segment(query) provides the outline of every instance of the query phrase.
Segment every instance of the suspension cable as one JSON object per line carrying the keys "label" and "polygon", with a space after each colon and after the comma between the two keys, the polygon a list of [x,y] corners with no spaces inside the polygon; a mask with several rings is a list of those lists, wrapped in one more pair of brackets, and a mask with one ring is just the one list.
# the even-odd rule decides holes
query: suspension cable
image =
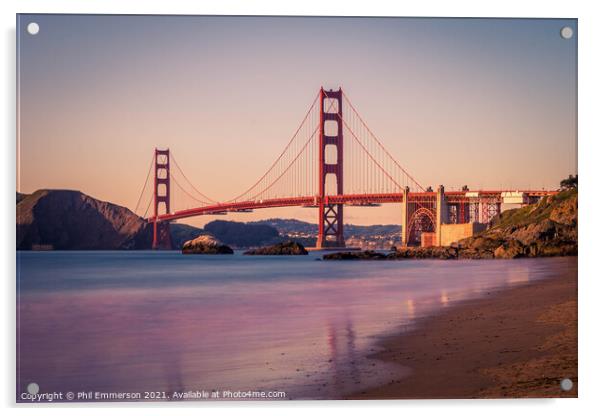
{"label": "suspension cable", "polygon": [[138,208],[145,190],[148,183],[148,182],[153,165],[155,156],[153,155],[148,171],[144,184],[144,185],[141,191],[137,202],[134,211],[135,214],[138,210]]}
{"label": "suspension cable", "polygon": [[181,190],[187,195],[194,200],[202,204],[207,205],[212,205],[210,204],[215,203],[217,204],[215,201],[201,200],[192,195],[182,187],[173,174],[170,175],[171,178],[180,190]]}
{"label": "suspension cable", "polygon": [[347,96],[343,91],[343,95],[347,103],[351,108],[362,124],[374,139],[381,148],[393,162],[417,187],[424,192],[425,190],[398,162],[388,151],[382,144],[363,119],[359,114]]}
{"label": "suspension cable", "polygon": [[319,92],[314,99],[310,107],[302,121],[284,149],[278,157],[261,177],[250,187],[242,193],[236,197],[226,202],[232,202],[236,201],[245,195],[249,193],[265,178],[281,159],[284,155],[291,145],[307,119],[314,107],[319,97]]}
{"label": "suspension cable", "polygon": [[282,176],[289,171],[296,161],[305,150],[310,142],[312,141],[315,136],[317,132],[319,127],[316,127],[312,134],[301,149],[296,156],[282,173],[273,181],[267,187],[263,189],[252,197],[251,200],[255,199],[259,195],[264,192],[265,192],[275,185]]}
{"label": "suspension cable", "polygon": [[385,170],[366,148],[357,137],[355,134],[349,127],[342,117],[339,116],[339,118],[342,122],[345,127],[351,132],[352,136],[358,143],[362,148],[364,151],[376,165],[385,175],[391,179],[399,189],[402,189],[402,186],[398,184],[396,180]]}
{"label": "suspension cable", "polygon": [[198,190],[194,185],[187,177],[182,170],[177,162],[177,161],[174,156],[170,151],[170,156],[179,172],[180,172],[188,184],[203,198],[211,203],[213,203],[217,204],[218,202],[207,196]]}

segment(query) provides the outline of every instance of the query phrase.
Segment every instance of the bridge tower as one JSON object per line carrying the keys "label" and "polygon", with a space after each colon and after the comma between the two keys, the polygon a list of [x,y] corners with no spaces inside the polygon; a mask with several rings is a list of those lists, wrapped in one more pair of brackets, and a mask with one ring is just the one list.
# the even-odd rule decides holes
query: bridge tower
{"label": "bridge tower", "polygon": [[[342,88],[337,91],[330,90],[326,91],[321,87],[319,100],[320,106],[319,147],[319,202],[318,209],[319,213],[318,224],[319,228],[316,248],[333,247],[345,247],[343,227],[343,204],[332,204],[328,202],[328,196],[326,188],[328,175],[332,175],[336,181],[336,195],[343,194],[343,135]],[[327,153],[330,156],[336,156],[336,160],[326,160]]]}
{"label": "bridge tower", "polygon": [[153,236],[152,249],[172,249],[169,221],[163,221],[159,222],[157,219],[160,214],[160,208],[162,204],[164,208],[164,213],[170,213],[170,154],[169,149],[162,150],[155,148],[154,169],[154,190],[153,203],[154,207],[153,228]]}

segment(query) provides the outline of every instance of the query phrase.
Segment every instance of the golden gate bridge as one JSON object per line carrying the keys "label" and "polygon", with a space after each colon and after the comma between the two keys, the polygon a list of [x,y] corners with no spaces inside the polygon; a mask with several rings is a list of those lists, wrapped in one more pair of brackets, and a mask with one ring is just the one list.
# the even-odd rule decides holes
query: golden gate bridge
{"label": "golden gate bridge", "polygon": [[250,212],[256,209],[298,206],[315,208],[318,212],[318,232],[316,248],[345,247],[343,211],[345,206],[375,206],[385,203],[401,203],[401,241],[403,245],[425,243],[424,237],[431,236],[431,245],[442,245],[441,231],[443,224],[489,223],[494,216],[501,212],[501,204],[505,202],[525,204],[533,203],[543,196],[556,193],[556,191],[514,190],[445,191],[442,185],[435,191],[425,188],[416,181],[387,150],[357,111],[341,88],[333,91],[321,88],[285,148],[261,177],[246,190],[230,200],[218,202],[201,192],[186,176],[169,149],[155,149],[145,182],[135,208],[136,213],[143,208],[142,201],[148,200],[145,211],[140,215],[153,225],[153,249],[171,248],[169,225],[171,221],[203,215],[222,215],[235,212]]}

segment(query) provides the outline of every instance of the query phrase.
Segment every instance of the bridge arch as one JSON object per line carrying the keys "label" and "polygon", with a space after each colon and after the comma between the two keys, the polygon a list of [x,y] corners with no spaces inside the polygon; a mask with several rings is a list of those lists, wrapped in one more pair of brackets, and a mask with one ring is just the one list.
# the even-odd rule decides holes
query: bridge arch
{"label": "bridge arch", "polygon": [[421,207],[413,212],[408,223],[408,244],[413,245],[420,245],[421,241],[421,234],[424,232],[435,232],[435,222],[436,224],[435,213],[431,210],[425,207]]}

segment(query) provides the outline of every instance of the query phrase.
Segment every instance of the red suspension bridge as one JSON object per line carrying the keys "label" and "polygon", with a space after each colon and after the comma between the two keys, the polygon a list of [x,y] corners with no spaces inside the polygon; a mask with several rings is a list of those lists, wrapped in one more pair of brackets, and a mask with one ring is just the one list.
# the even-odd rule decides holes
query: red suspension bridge
{"label": "red suspension bridge", "polygon": [[247,212],[263,208],[298,206],[317,208],[318,214],[318,229],[317,248],[345,247],[343,211],[345,206],[375,206],[385,203],[401,203],[401,244],[424,244],[424,236],[432,236],[431,244],[442,245],[441,229],[444,224],[487,223],[501,211],[501,204],[505,202],[528,204],[556,191],[515,191],[489,190],[445,192],[442,185],[435,191],[425,189],[398,162],[387,150],[359,114],[342,90],[325,90],[321,88],[300,124],[284,149],[264,174],[253,185],[231,200],[219,202],[202,193],[186,176],[169,149],[156,149],[142,190],[135,209],[136,213],[143,208],[142,202],[148,200],[143,216],[153,224],[153,248],[171,248],[169,225],[170,221],[202,215],[222,215],[232,212]]}

